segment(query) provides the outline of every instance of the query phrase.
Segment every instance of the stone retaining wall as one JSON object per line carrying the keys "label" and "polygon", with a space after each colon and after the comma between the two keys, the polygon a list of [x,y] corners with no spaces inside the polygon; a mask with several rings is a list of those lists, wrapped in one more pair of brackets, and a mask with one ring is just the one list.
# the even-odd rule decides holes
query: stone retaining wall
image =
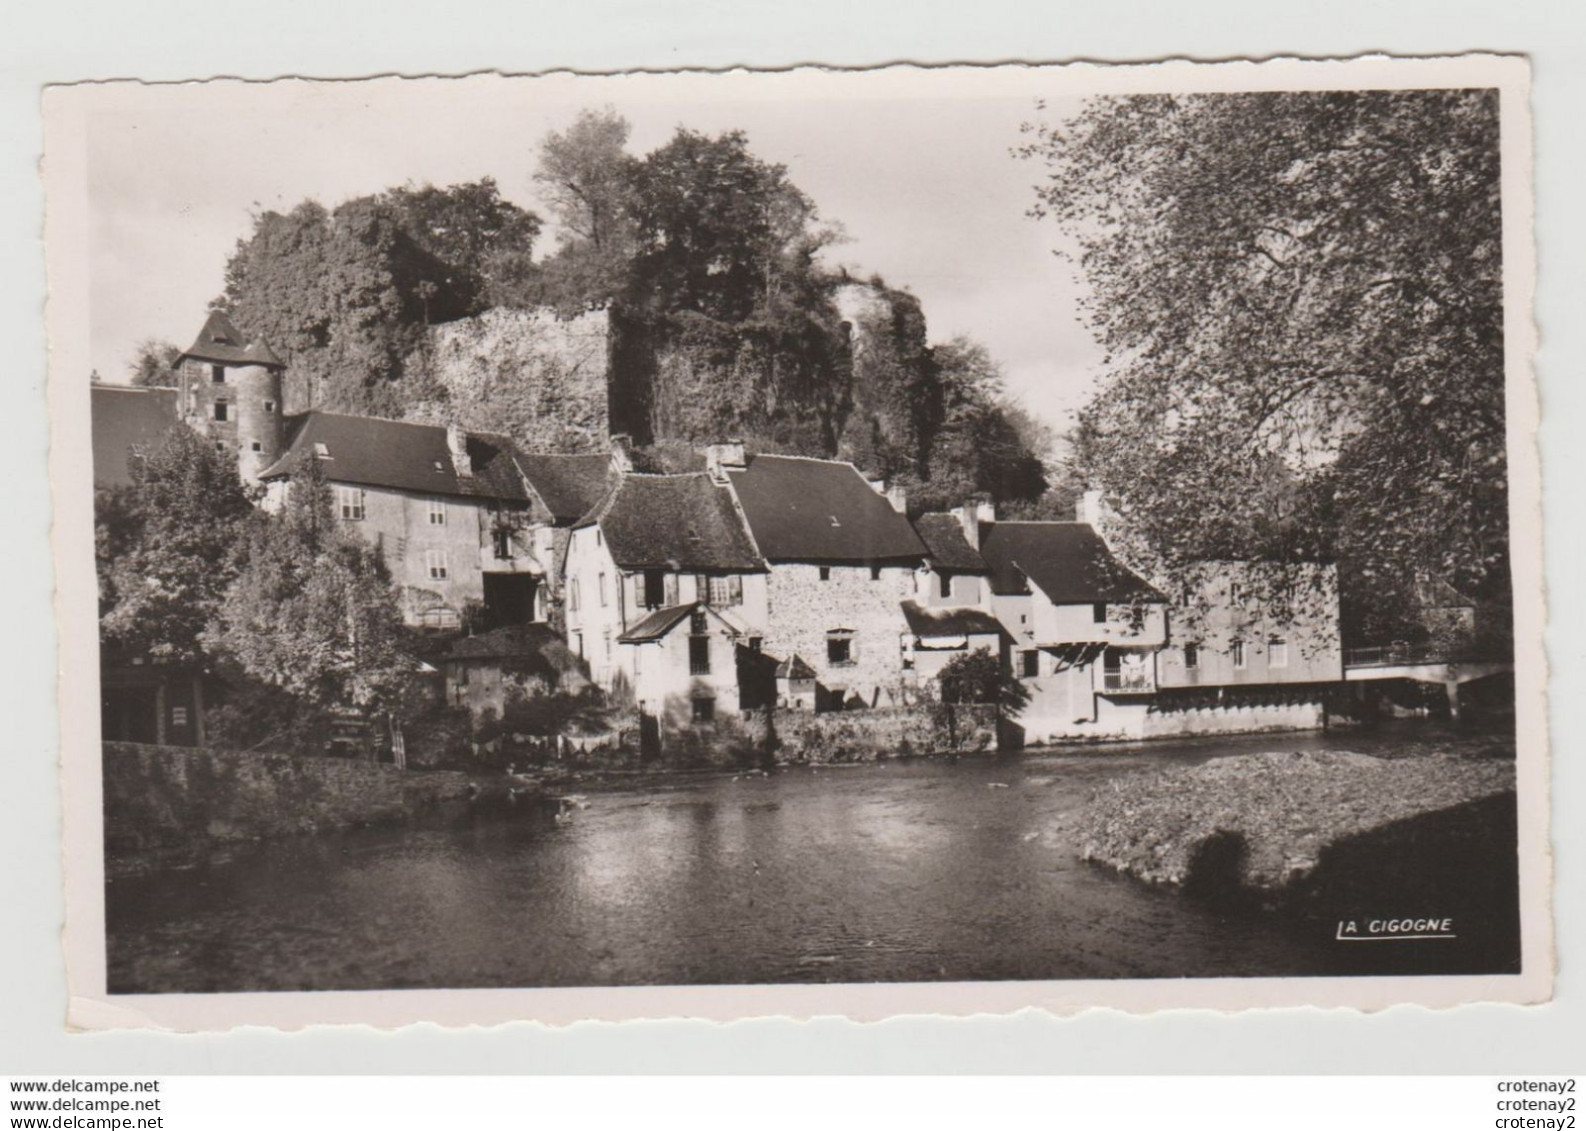
{"label": "stone retaining wall", "polygon": [[109,742],[103,744],[103,778],[106,851],[112,855],[316,832],[404,820],[440,802],[469,797],[472,779],[457,771],[403,771],[392,766],[339,759],[300,757],[276,753],[244,753]]}

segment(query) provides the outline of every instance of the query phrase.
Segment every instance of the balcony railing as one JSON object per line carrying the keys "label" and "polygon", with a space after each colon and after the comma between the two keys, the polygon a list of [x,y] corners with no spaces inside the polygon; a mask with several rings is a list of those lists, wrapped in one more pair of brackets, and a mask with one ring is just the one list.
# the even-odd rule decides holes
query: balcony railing
{"label": "balcony railing", "polygon": [[1103,689],[1109,692],[1122,693],[1147,694],[1155,692],[1156,686],[1151,674],[1147,671],[1107,670],[1103,674]]}

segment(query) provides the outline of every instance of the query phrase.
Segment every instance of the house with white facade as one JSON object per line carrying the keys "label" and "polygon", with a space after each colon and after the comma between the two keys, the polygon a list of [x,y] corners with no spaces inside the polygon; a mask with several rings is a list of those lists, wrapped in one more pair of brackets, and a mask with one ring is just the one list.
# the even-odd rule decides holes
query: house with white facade
{"label": "house with white facade", "polygon": [[944,513],[926,513],[915,519],[913,525],[928,554],[915,573],[915,593],[901,604],[909,632],[903,643],[903,666],[920,684],[935,679],[948,662],[971,651],[985,650],[1005,663],[1004,633],[993,609],[990,568],[976,547],[979,520],[992,517],[990,506],[982,504]]}
{"label": "house with white facade", "polygon": [[[713,724],[716,718],[755,704],[755,688],[745,697],[739,672],[751,673],[759,667],[745,657],[759,654],[769,619],[766,566],[741,518],[730,488],[705,473],[666,475],[629,472],[620,475],[602,500],[571,529],[563,577],[566,633],[573,651],[588,661],[594,682],[621,698],[632,696],[643,716],[669,727]],[[762,702],[771,695],[769,675],[757,693]]]}

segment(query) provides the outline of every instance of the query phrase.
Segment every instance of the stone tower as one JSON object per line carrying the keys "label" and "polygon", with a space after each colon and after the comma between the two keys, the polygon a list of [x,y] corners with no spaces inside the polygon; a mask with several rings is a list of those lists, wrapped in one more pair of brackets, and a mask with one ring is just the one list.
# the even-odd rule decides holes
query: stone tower
{"label": "stone tower", "polygon": [[245,340],[223,312],[211,311],[193,344],[175,361],[181,417],[199,432],[212,438],[218,447],[235,455],[240,475],[245,482],[258,483],[259,474],[279,458],[283,449],[283,364],[263,340]]}

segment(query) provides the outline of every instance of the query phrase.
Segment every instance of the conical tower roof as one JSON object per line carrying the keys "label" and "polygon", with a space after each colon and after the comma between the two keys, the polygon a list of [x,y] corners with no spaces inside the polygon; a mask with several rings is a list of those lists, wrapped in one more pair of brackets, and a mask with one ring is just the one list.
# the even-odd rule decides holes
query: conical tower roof
{"label": "conical tower roof", "polygon": [[225,313],[218,311],[211,311],[193,344],[177,358],[176,365],[188,359],[228,365],[255,365],[283,368],[284,364],[263,340],[245,340]]}

